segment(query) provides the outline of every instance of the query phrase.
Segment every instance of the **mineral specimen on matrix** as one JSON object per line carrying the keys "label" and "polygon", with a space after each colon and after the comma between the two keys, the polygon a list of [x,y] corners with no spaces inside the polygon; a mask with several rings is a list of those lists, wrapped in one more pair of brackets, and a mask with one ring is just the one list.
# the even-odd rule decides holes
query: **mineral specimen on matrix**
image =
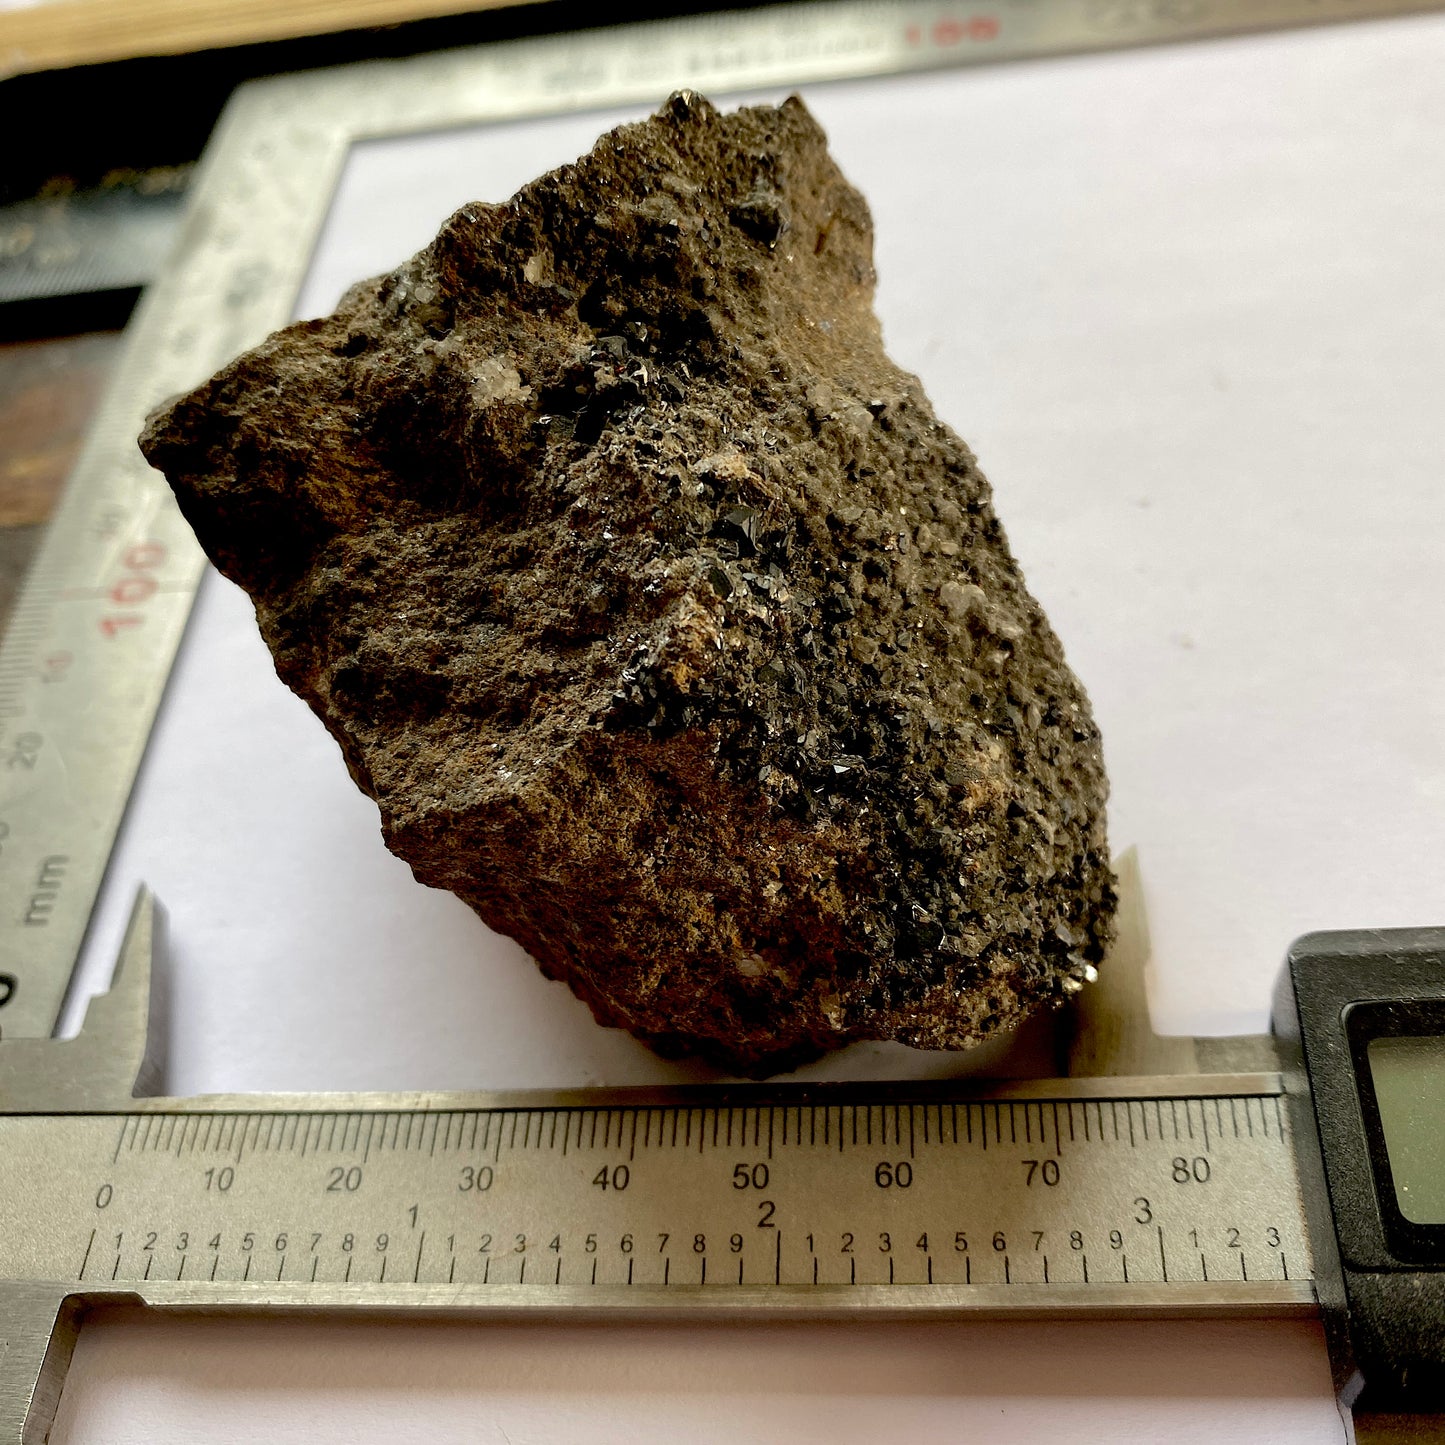
{"label": "mineral specimen on matrix", "polygon": [[965,1047],[1078,990],[1109,942],[1114,896],[1105,838],[1106,775],[1087,699],[1012,557],[973,454],[934,414],[919,382],[887,359],[873,312],[872,220],[800,100],[723,115],[698,95],[679,93],[652,118],[605,134],[587,156],[531,183],[505,204],[462,207],[427,248],[392,273],[353,287],[334,315],[289,326],[151,418],[142,440],[218,569],[249,591],[280,675],[325,721],[358,785],[378,802],[386,841],[425,884],[452,890],[593,1008],[667,1055],[696,1055],[747,1075],[784,1069],[854,1039],[892,1039],[932,1050]]}

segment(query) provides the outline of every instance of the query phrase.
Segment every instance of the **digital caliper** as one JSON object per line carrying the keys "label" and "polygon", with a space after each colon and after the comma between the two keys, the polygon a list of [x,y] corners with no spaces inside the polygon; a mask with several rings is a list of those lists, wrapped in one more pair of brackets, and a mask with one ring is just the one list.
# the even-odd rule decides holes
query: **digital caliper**
{"label": "digital caliper", "polygon": [[1180,1317],[1322,1313],[1343,1419],[1360,1443],[1445,1438],[1445,929],[1313,934],[1291,949],[1275,1007],[1276,1041],[1153,1039],[1142,1014],[1144,945],[1133,870],[1123,870],[1135,900],[1106,981],[1085,993],[1072,1043],[1055,1054],[1067,1075],[949,1082],[496,1095],[406,1094],[134,1098],[133,1081],[145,1078],[154,906],[140,899],[111,992],[95,999],[75,1040],[0,1039],[0,1445],[45,1440],[81,1315],[110,1303],[142,1303],[159,1309],[464,1316],[737,1316]]}
{"label": "digital caliper", "polygon": [[1284,1067],[1300,1180],[1315,1260],[1315,1287],[1324,1320],[1336,1390],[1361,1439],[1445,1438],[1445,981],[1445,928],[1316,933],[1294,944],[1282,972],[1274,1009],[1274,1031],[1285,1044]]}

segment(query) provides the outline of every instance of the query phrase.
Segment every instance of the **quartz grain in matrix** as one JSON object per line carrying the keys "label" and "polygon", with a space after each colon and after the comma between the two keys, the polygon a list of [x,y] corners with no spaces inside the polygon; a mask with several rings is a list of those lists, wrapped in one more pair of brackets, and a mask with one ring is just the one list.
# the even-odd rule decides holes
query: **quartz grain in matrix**
{"label": "quartz grain in matrix", "polygon": [[857,1038],[950,1050],[971,1044],[1077,989],[1107,944],[1114,898],[1104,833],[1105,771],[1086,697],[1014,562],[971,451],[935,417],[918,381],[888,361],[874,314],[871,217],[801,101],[723,115],[699,96],[678,94],[652,119],[605,134],[589,155],[530,184],[506,204],[463,207],[425,250],[390,274],[354,287],[333,316],[290,326],[151,418],[142,440],[219,569],[250,592],[279,672],[333,732],[356,783],[378,802],[387,843],[426,884],[452,890],[612,1023],[672,1055],[698,1055],[745,1074],[773,1072]]}

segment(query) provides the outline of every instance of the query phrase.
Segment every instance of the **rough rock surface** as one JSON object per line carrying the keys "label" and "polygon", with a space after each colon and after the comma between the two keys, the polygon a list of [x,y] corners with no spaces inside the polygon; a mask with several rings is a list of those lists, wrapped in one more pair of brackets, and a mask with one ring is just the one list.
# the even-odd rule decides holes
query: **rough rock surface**
{"label": "rough rock surface", "polygon": [[587,157],[533,182],[506,204],[463,207],[428,248],[391,274],[353,288],[332,317],[290,326],[151,419],[142,442],[218,567],[250,592],[281,677],[325,720],[358,784],[379,802],[386,841],[424,883],[452,890],[613,1023],[669,1054],[696,1054],[745,1073],[780,1069],[855,1038],[890,1038],[926,1048],[961,1048],[1075,990],[1107,944],[1113,905],[1099,734],[1052,631],[1022,582],[971,451],[934,416],[918,381],[889,362],[872,312],[871,218],[800,101],[723,116],[699,96],[677,95],[653,119],[606,134]]}

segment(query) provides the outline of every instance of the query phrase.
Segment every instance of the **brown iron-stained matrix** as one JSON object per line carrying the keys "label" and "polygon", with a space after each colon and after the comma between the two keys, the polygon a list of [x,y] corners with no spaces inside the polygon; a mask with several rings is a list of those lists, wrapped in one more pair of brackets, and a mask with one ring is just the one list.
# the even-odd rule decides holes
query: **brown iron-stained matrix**
{"label": "brown iron-stained matrix", "polygon": [[354,287],[333,316],[288,327],[153,418],[142,440],[217,566],[250,592],[282,678],[311,704],[339,742],[355,781],[379,802],[387,842],[427,884],[451,889],[587,1001],[601,1021],[626,1027],[666,1054],[697,1054],[747,1074],[783,1069],[855,1038],[891,1038],[930,1049],[967,1046],[1078,988],[1105,950],[1113,905],[1099,737],[1083,692],[1013,560],[972,453],[933,413],[918,381],[887,360],[873,310],[872,221],[801,101],[722,115],[700,96],[678,94],[652,119],[610,132],[579,162],[537,179],[506,204],[463,207],[428,248],[390,275]]}

